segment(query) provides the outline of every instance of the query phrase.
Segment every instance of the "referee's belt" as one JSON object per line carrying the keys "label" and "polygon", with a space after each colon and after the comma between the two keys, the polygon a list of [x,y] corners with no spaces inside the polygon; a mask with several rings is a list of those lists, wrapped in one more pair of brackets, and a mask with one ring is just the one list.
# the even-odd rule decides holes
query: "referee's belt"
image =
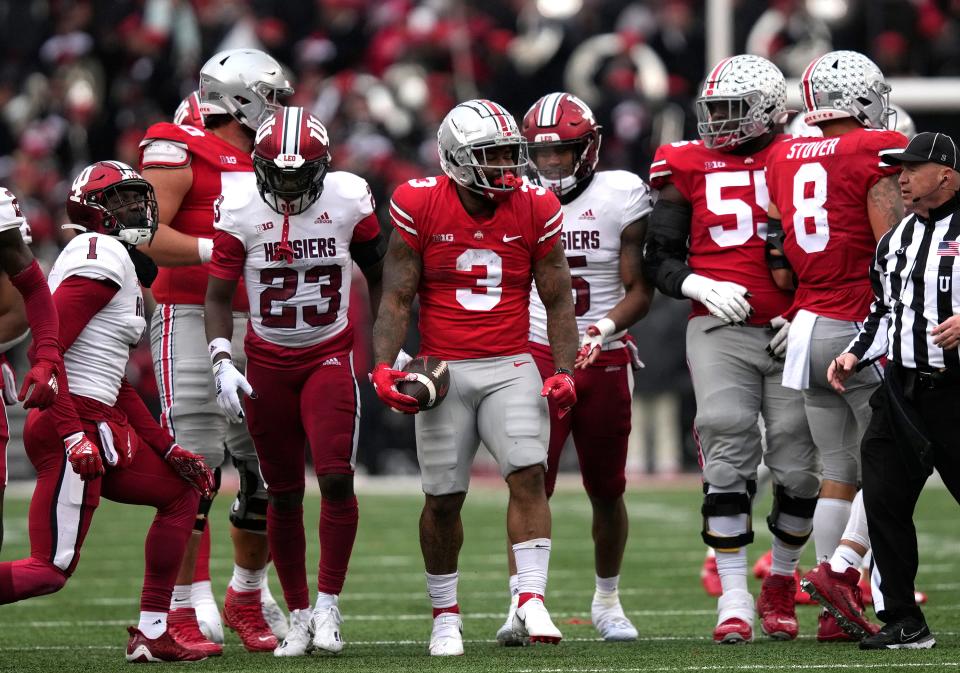
{"label": "referee's belt", "polygon": [[930,390],[960,387],[960,374],[949,371],[945,369],[927,370],[913,369],[900,366],[904,379],[905,388],[909,389],[912,384],[918,387]]}

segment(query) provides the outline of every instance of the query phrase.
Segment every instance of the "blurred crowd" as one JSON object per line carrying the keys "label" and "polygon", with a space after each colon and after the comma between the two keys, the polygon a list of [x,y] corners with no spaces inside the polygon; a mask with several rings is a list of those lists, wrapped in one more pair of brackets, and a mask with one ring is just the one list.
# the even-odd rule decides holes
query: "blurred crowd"
{"label": "blurred crowd", "polygon": [[[551,91],[569,89],[591,105],[604,129],[600,167],[626,168],[646,177],[651,156],[658,144],[695,136],[693,101],[705,69],[705,0],[200,0],[0,0],[0,183],[16,193],[32,226],[36,255],[49,266],[62,243],[63,204],[73,176],[91,161],[114,158],[136,166],[139,140],[152,122],[169,121],[180,100],[196,88],[198,68],[216,51],[239,46],[265,49],[289,68],[297,88],[291,103],[307,107],[323,120],[331,133],[334,168],[354,172],[368,180],[382,208],[395,185],[410,178],[439,173],[434,132],[443,114],[458,101],[479,96],[494,99],[520,117],[536,98]],[[814,57],[836,47],[864,51],[890,76],[956,76],[960,70],[960,0],[734,0],[734,49],[768,56],[792,78]],[[645,322],[662,321],[657,327],[634,329],[642,348],[669,370],[672,392],[688,396],[677,415],[682,431],[667,436],[687,438],[692,417],[680,335],[686,308],[675,302],[654,312]],[[152,396],[149,351],[137,352],[131,376],[147,396]],[[412,435],[389,426],[380,440],[371,424],[372,448],[383,442],[412,442]],[[404,469],[387,458],[366,460],[373,471]],[[659,394],[637,379],[641,397]],[[695,454],[691,442],[685,439],[688,463]],[[952,118],[936,127],[951,131]],[[925,117],[914,115],[922,131]]]}

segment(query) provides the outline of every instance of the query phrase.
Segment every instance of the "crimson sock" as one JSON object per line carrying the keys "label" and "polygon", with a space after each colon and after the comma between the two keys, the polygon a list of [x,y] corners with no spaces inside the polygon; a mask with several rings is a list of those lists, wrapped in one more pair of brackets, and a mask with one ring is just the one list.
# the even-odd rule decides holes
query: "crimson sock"
{"label": "crimson sock", "polygon": [[170,606],[172,592],[187,544],[193,529],[197,505],[197,499],[192,489],[185,491],[184,495],[158,510],[146,537],[145,548],[145,563],[144,580],[140,604],[141,611],[160,612],[167,612]]}
{"label": "crimson sock", "polygon": [[47,561],[31,557],[10,562],[0,563],[0,605],[14,602],[24,599],[53,593],[59,590],[65,585],[67,578],[58,568]]}
{"label": "crimson sock", "polygon": [[458,603],[448,607],[440,608],[433,608],[433,618],[435,618],[441,614],[445,613],[449,613],[460,614]]}
{"label": "crimson sock", "polygon": [[534,598],[538,599],[542,602],[544,602],[544,597],[540,594],[529,592],[521,592],[518,596],[518,607],[522,606],[529,600]]}
{"label": "crimson sock", "polygon": [[310,606],[306,575],[305,560],[306,548],[302,504],[295,509],[278,511],[268,502],[267,515],[267,527],[269,547],[275,568],[282,587],[288,610],[306,609]]}
{"label": "crimson sock", "polygon": [[354,496],[345,500],[322,499],[319,528],[320,550],[320,559],[318,575],[318,591],[339,596],[342,590],[357,531],[359,517],[357,500]]}
{"label": "crimson sock", "polygon": [[199,544],[193,578],[193,583],[206,581],[210,581],[210,557],[211,543],[210,522],[208,518],[201,534],[200,544]]}

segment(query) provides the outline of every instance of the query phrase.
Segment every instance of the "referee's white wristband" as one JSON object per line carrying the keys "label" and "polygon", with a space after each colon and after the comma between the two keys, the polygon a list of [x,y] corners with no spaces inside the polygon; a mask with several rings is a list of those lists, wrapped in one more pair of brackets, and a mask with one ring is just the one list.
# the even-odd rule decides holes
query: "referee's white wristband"
{"label": "referee's white wristband", "polygon": [[221,353],[227,353],[228,358],[232,359],[232,348],[231,341],[222,337],[218,337],[209,342],[208,349],[211,361],[213,363],[215,357]]}
{"label": "referee's white wristband", "polygon": [[198,238],[197,241],[198,253],[201,263],[207,263],[211,261],[214,245],[213,239],[207,238]]}

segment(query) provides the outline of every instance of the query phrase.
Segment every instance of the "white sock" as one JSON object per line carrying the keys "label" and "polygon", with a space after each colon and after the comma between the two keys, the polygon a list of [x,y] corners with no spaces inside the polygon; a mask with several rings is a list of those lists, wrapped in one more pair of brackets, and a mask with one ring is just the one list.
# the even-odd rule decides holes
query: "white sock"
{"label": "white sock", "polygon": [[616,594],[618,591],[618,586],[620,575],[607,578],[602,578],[599,576],[595,576],[595,585],[597,594],[605,595]]}
{"label": "white sock", "polygon": [[707,547],[706,558],[714,558],[716,557],[716,553],[715,549],[711,547]]}
{"label": "white sock", "polygon": [[266,568],[254,569],[247,569],[235,564],[232,577],[230,581],[230,587],[237,592],[251,592],[260,589],[265,578],[266,572]]}
{"label": "white sock", "polygon": [[138,628],[144,636],[150,639],[155,639],[163,635],[167,628],[167,613],[161,612],[145,611],[141,611],[139,621]]}
{"label": "white sock", "polygon": [[514,574],[509,576],[509,589],[511,597],[518,595],[518,578],[516,574]]}
{"label": "white sock", "polygon": [[820,498],[817,503],[813,519],[813,535],[816,555],[818,563],[829,559],[832,555],[840,541],[851,510],[851,502],[845,500],[832,498]]}
{"label": "white sock", "polygon": [[338,600],[337,595],[329,594],[321,592],[318,592],[318,594],[314,610],[319,613],[324,612],[334,605],[337,605]]}
{"label": "white sock", "polygon": [[213,595],[211,581],[194,582],[191,586],[191,602],[194,607],[204,604],[215,604],[215,599]]}
{"label": "white sock", "polygon": [[847,523],[842,535],[842,539],[857,543],[869,551],[871,546],[866,515],[863,503],[863,494],[861,489],[857,494],[851,505],[850,513],[848,518]]}
{"label": "white sock", "polygon": [[188,608],[192,607],[191,596],[192,585],[188,584],[186,585],[175,585],[172,594],[170,606],[171,609]]}
{"label": "white sock", "polygon": [[[732,552],[716,550],[717,566],[723,592],[735,590],[747,591],[747,558],[746,547],[741,547]],[[739,514],[726,516],[712,516],[708,518],[708,531],[718,537],[735,537],[747,532],[748,514]]]}
{"label": "white sock", "polygon": [[261,594],[261,603],[272,600],[275,602],[275,600],[272,595],[270,588],[268,575],[264,568],[263,579],[260,586]]}
{"label": "white sock", "polygon": [[[804,545],[797,546],[791,545],[774,536],[772,543],[772,556],[771,573],[779,575],[792,576],[796,570],[799,559],[804,549]],[[812,527],[812,519],[779,512],[776,525],[785,532],[792,535],[799,536],[809,535]]]}
{"label": "white sock", "polygon": [[547,538],[535,538],[512,545],[516,562],[518,585],[518,594],[531,593],[545,596],[550,553],[551,549],[551,541]]}
{"label": "white sock", "polygon": [[854,568],[859,571],[864,558],[856,551],[852,548],[843,544],[839,544],[830,559],[830,566],[832,570],[839,573],[843,573],[848,568]]}
{"label": "white sock", "polygon": [[458,602],[457,597],[458,571],[453,573],[440,575],[434,575],[429,573],[425,573],[427,583],[428,593],[432,607],[436,610],[456,606]]}

